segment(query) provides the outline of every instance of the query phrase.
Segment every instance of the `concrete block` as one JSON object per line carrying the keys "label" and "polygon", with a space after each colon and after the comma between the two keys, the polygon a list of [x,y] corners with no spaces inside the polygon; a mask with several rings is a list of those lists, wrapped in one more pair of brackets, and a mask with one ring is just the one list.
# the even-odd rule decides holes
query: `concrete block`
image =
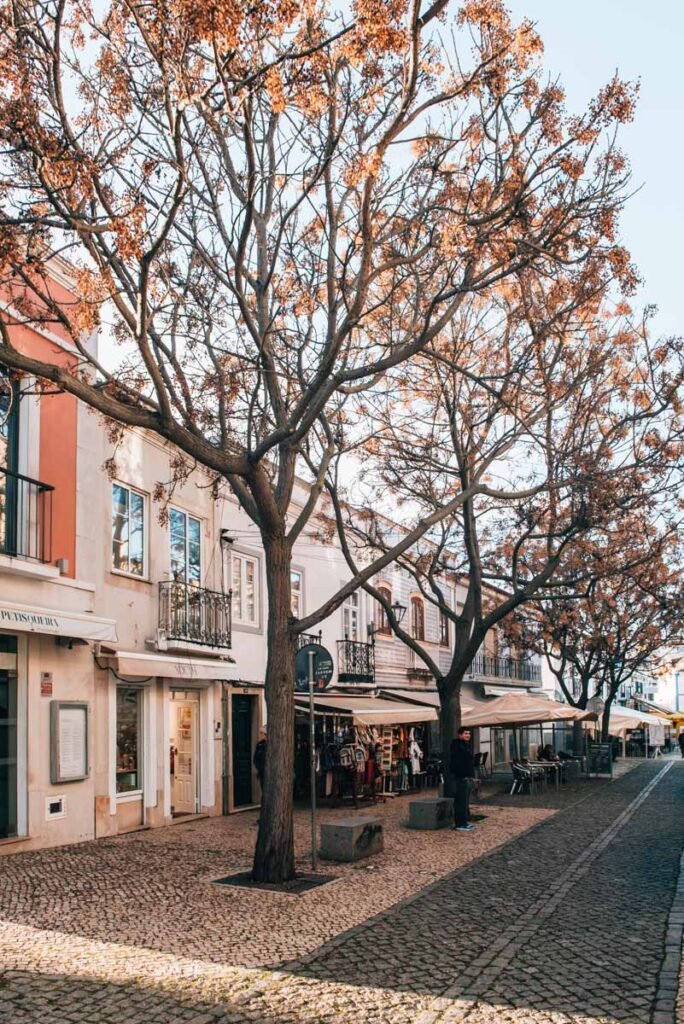
{"label": "concrete block", "polygon": [[321,844],[320,853],[323,858],[336,861],[355,861],[382,851],[384,847],[383,825],[380,819],[360,815],[321,824]]}
{"label": "concrete block", "polygon": [[409,805],[409,827],[422,830],[436,830],[453,825],[453,801],[445,798],[426,799],[411,801]]}

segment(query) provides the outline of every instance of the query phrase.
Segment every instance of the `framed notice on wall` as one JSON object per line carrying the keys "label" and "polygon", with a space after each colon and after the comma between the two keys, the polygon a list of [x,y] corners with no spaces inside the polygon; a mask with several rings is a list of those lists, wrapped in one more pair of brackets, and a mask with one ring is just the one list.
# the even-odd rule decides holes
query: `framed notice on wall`
{"label": "framed notice on wall", "polygon": [[52,701],[50,709],[51,715],[50,731],[51,773],[51,784],[57,784],[82,780],[88,777],[88,703]]}

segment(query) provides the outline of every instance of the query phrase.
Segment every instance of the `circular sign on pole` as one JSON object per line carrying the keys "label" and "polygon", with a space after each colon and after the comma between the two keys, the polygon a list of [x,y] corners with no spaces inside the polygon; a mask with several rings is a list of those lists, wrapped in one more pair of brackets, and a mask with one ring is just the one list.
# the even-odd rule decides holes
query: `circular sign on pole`
{"label": "circular sign on pole", "polygon": [[332,657],[328,650],[320,644],[307,644],[297,652],[295,662],[295,690],[306,692],[309,688],[309,665],[308,652],[313,652],[314,690],[323,690],[330,682],[334,673],[334,665]]}

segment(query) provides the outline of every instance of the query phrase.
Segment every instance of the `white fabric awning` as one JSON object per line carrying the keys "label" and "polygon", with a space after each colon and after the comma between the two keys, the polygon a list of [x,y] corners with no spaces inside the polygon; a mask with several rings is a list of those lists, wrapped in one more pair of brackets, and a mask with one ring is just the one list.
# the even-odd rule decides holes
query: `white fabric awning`
{"label": "white fabric awning", "polygon": [[38,633],[94,641],[117,642],[116,624],[115,620],[104,618],[88,613],[75,612],[0,601],[0,629],[15,631]]}
{"label": "white fabric awning", "polygon": [[672,725],[672,720],[664,716],[621,706],[614,706],[611,710],[609,722],[609,732],[614,733],[619,733],[638,728],[642,725]]}
{"label": "white fabric awning", "polygon": [[408,689],[386,689],[384,688],[380,690],[380,696],[385,699],[424,705],[430,707],[439,708],[440,704],[439,694],[435,691],[424,691]]}
{"label": "white fabric awning", "polygon": [[[432,707],[424,705],[411,705],[407,702],[386,700],[372,697],[358,697],[354,695],[344,696],[315,694],[314,699],[315,712],[319,714],[335,714],[351,716],[357,725],[392,725],[417,723],[437,720],[437,711]],[[298,693],[295,698],[296,707],[301,711],[307,711],[309,706],[308,694]]]}
{"label": "white fabric awning", "polygon": [[237,675],[234,660],[207,659],[150,653],[118,651],[102,657],[104,664],[121,676],[139,678],[157,677],[179,679],[187,681],[200,680],[237,681]]}

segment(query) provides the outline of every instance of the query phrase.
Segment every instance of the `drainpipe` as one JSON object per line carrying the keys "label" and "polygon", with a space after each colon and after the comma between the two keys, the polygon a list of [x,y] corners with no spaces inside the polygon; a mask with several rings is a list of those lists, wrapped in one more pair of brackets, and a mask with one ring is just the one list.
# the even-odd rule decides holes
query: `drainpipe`
{"label": "drainpipe", "polygon": [[229,813],[229,794],[228,745],[228,732],[229,692],[227,684],[223,682],[221,699],[222,711],[222,814],[226,817]]}

